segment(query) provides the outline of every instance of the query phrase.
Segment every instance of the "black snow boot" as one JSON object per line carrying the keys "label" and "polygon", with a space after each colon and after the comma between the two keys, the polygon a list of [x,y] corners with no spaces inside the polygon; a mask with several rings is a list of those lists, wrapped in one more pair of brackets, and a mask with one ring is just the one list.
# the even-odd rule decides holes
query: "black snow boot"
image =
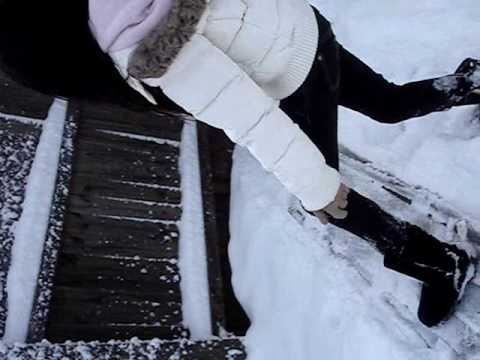
{"label": "black snow boot", "polygon": [[480,61],[475,59],[467,58],[458,67],[454,74],[431,80],[432,82],[433,88],[443,94],[447,98],[439,109],[440,110],[449,108],[453,106],[480,104]]}
{"label": "black snow boot", "polygon": [[455,72],[456,75],[459,75],[465,79],[465,85],[464,83],[466,93],[464,97],[461,102],[461,105],[478,104],[480,103],[480,60],[470,58],[466,58],[460,65]]}
{"label": "black snow boot", "polygon": [[455,305],[461,300],[465,288],[469,281],[474,277],[475,271],[474,261],[475,253],[472,247],[468,244],[459,246],[442,242],[427,234],[417,226],[408,226],[408,239],[400,249],[385,255],[384,263],[386,267],[424,282],[418,312],[418,318],[425,326],[432,327],[447,319],[454,309]]}

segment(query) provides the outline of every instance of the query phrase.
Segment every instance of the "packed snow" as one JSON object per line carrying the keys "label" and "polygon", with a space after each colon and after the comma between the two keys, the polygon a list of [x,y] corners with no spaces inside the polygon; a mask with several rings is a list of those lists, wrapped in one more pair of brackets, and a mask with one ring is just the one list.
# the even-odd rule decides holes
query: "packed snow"
{"label": "packed snow", "polygon": [[207,267],[206,245],[204,232],[203,205],[202,198],[196,123],[190,119],[185,121],[183,128],[179,163],[182,182],[182,216],[179,228],[180,232],[179,251],[179,265],[181,278],[182,308],[184,323],[189,329],[193,340],[208,339],[212,334]]}
{"label": "packed snow", "polygon": [[[415,318],[420,288],[416,281],[383,268],[381,256],[365,242],[333,227],[314,224],[309,228],[300,226],[287,211],[292,199],[275,178],[267,173],[243,148],[236,148],[232,181],[232,204],[230,257],[232,262],[234,289],[253,323],[245,339],[250,360],[286,360],[297,359],[358,360],[367,359],[430,360],[478,359],[479,328],[474,323],[469,327],[463,323],[474,318],[475,314],[463,315],[462,311],[448,323],[432,330],[423,327]],[[401,83],[449,74],[467,57],[480,58],[480,7],[477,0],[433,0],[421,2],[398,0],[314,0],[315,5],[333,24],[339,41],[389,80]],[[479,111],[474,107],[463,107],[394,125],[381,125],[361,115],[345,109],[340,111],[340,141],[342,145],[411,184],[420,185],[437,193],[467,217],[480,215],[478,181],[480,174]],[[475,310],[477,296],[468,294],[468,307]]]}
{"label": "packed snow", "polygon": [[10,260],[11,249],[15,234],[15,227],[21,215],[28,175],[30,171],[41,130],[41,127],[36,122],[29,119],[6,116],[5,114],[0,114],[0,138],[1,142],[0,161],[0,271],[0,332],[2,335],[6,319],[7,298],[6,289],[7,275],[10,264]]}
{"label": "packed snow", "polygon": [[15,227],[10,267],[7,278],[8,310],[3,341],[9,343],[22,342],[26,340],[37,283],[38,273],[40,268],[44,242],[46,236],[52,202],[56,184],[58,164],[66,116],[67,103],[61,100],[55,100],[43,125],[42,132],[28,179],[22,213]]}

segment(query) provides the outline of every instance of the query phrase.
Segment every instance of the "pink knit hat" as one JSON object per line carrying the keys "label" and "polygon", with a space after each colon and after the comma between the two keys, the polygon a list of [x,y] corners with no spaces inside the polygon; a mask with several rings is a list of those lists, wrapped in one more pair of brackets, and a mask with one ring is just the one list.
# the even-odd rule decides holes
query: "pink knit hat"
{"label": "pink knit hat", "polygon": [[108,53],[125,49],[134,45],[140,41],[152,31],[168,13],[172,4],[172,0],[89,0],[90,27],[102,50]]}

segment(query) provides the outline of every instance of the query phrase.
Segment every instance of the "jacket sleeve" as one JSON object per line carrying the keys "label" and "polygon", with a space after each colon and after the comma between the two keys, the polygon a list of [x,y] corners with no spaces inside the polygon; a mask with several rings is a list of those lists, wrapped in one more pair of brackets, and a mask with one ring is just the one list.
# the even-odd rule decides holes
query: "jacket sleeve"
{"label": "jacket sleeve", "polygon": [[272,172],[289,191],[299,198],[305,208],[310,211],[321,209],[333,201],[340,184],[340,180],[338,172],[326,164],[323,155],[303,132],[279,107],[279,102],[271,98],[231,59],[202,35],[194,35],[190,42],[183,48],[174,62],[162,78],[142,80],[150,85],[160,86],[165,94],[197,119],[214,127],[222,129],[232,141],[249,149],[267,171]]}

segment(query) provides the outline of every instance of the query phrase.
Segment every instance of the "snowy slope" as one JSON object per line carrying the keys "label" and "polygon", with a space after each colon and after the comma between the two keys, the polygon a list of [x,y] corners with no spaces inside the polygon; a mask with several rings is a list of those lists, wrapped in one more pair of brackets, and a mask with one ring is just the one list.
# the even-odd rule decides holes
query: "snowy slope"
{"label": "snowy slope", "polygon": [[[422,335],[422,326],[411,326],[410,322],[394,314],[395,309],[387,305],[391,301],[398,301],[415,310],[419,288],[415,282],[398,276],[392,272],[383,270],[381,257],[365,243],[332,228],[318,228],[310,230],[300,227],[286,210],[290,202],[290,197],[273,177],[267,176],[263,169],[242,149],[236,149],[233,187],[235,191],[232,204],[232,242],[230,247],[235,289],[253,324],[245,339],[250,359],[360,359],[438,359],[438,354],[451,353],[446,344],[431,335]],[[363,272],[357,271],[363,265]],[[252,182],[257,182],[257,186],[252,186]]]}
{"label": "snowy slope", "polygon": [[[470,57],[480,58],[480,5],[477,0],[445,0],[413,1],[391,0],[386,1],[372,0],[314,0],[315,4],[332,22],[340,42],[388,79],[400,83],[445,75],[453,72],[464,58]],[[397,125],[381,125],[359,114],[343,108],[340,114],[340,141],[346,146],[410,183],[424,186],[440,194],[458,208],[474,216],[480,215],[480,208],[477,200],[480,195],[480,189],[476,184],[480,174],[480,160],[477,155],[480,151],[480,112],[474,107],[463,107],[413,120]],[[455,173],[454,182],[450,176]]]}
{"label": "snowy slope", "polygon": [[[236,148],[234,161],[230,252],[235,291],[253,322],[246,339],[250,360],[277,359],[374,360],[378,359],[423,360],[478,359],[479,329],[468,327],[457,317],[442,327],[430,330],[419,324],[415,317],[420,287],[418,283],[383,268],[381,256],[361,240],[331,227],[301,228],[286,211],[292,200],[276,179],[266,173],[244,149]],[[450,73],[467,56],[480,57],[480,6],[477,0],[433,0],[422,2],[399,0],[316,0],[316,5],[333,23],[340,42],[390,79],[399,83]],[[377,166],[388,170],[409,183],[422,185],[439,194],[457,209],[472,218],[480,213],[476,180],[480,174],[480,162],[476,156],[480,141],[476,138],[480,131],[475,108],[469,107],[413,120],[394,126],[381,125],[350,111],[342,109],[340,138],[344,146],[369,159]],[[470,303],[469,307],[475,310],[475,303]],[[471,296],[469,301],[474,302],[477,297]]]}

